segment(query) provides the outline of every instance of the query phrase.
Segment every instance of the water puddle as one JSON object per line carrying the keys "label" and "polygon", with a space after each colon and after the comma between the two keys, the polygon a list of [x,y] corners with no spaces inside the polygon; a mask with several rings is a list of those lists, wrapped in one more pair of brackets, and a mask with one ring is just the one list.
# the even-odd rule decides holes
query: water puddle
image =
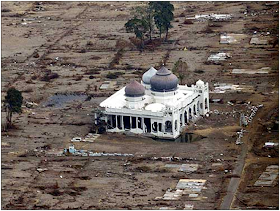
{"label": "water puddle", "polygon": [[157,138],[153,138],[154,140],[162,142],[168,142],[185,143],[190,143],[202,140],[203,139],[207,138],[207,137],[200,135],[192,133],[184,133],[182,134],[178,137],[175,139],[171,139]]}
{"label": "water puddle", "polygon": [[87,95],[83,94],[56,94],[48,98],[48,100],[44,103],[43,104],[44,107],[53,107],[58,108],[62,107],[67,103],[69,103],[75,101],[85,101],[88,97]]}

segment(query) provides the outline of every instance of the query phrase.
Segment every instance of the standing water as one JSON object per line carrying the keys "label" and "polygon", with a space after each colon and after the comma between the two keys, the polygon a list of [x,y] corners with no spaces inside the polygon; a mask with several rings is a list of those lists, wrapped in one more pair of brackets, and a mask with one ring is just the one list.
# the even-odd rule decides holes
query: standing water
{"label": "standing water", "polygon": [[84,94],[56,94],[52,96],[48,98],[48,99],[44,104],[43,102],[43,106],[48,107],[52,107],[59,108],[64,106],[64,104],[69,103],[75,101],[85,101],[88,97],[88,95]]}
{"label": "standing water", "polygon": [[200,135],[192,133],[184,133],[182,134],[178,137],[175,139],[171,139],[157,138],[153,138],[154,140],[164,142],[170,142],[185,143],[189,143],[197,141],[199,141],[206,138],[205,136]]}

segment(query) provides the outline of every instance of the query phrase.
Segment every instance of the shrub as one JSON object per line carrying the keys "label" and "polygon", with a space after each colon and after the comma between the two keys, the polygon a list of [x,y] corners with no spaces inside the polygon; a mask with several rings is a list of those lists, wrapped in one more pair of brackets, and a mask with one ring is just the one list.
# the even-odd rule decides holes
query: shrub
{"label": "shrub", "polygon": [[93,56],[89,59],[96,60],[100,60],[102,58],[98,56]]}
{"label": "shrub", "polygon": [[2,12],[12,12],[10,11],[12,10],[8,9],[5,8],[0,11]]}
{"label": "shrub", "polygon": [[118,50],[113,59],[110,63],[109,65],[109,69],[110,68],[116,67],[114,66],[120,63],[119,62],[122,56],[123,56],[124,51],[125,50],[121,49],[119,50]]}
{"label": "shrub", "polygon": [[78,75],[75,79],[75,81],[79,81],[84,77],[82,75]]}
{"label": "shrub", "polygon": [[204,73],[204,71],[202,70],[197,70],[197,69],[193,72],[200,74]]}
{"label": "shrub", "polygon": [[88,41],[86,45],[88,46],[92,46],[93,44],[93,42],[92,41]]}
{"label": "shrub", "polygon": [[36,74],[35,76],[34,74],[31,78],[32,80],[36,80],[37,78]]}
{"label": "shrub", "polygon": [[110,79],[115,79],[119,77],[119,76],[125,74],[121,72],[117,72],[113,73],[110,72],[105,76]]}
{"label": "shrub", "polygon": [[100,74],[100,71],[96,69],[91,69],[89,70],[88,70],[84,73],[87,75]]}
{"label": "shrub", "polygon": [[86,49],[82,49],[78,52],[81,53],[86,53]]}
{"label": "shrub", "polygon": [[46,81],[47,82],[53,79],[55,79],[59,77],[60,76],[56,73],[53,73],[49,70],[48,69],[43,77],[41,77],[41,81]]}
{"label": "shrub", "polygon": [[186,14],[182,13],[177,17],[185,17],[185,15]]}
{"label": "shrub", "polygon": [[187,19],[182,23],[185,24],[193,24],[193,21],[189,19]]}

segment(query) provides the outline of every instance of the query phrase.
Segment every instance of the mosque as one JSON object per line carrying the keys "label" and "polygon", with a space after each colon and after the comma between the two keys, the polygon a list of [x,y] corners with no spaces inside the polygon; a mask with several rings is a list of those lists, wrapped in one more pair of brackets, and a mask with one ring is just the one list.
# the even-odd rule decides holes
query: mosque
{"label": "mosque", "polygon": [[107,124],[106,125],[107,132],[131,132],[137,134],[141,134],[153,137],[157,137],[170,139],[174,139],[178,137],[188,123],[193,122],[202,116],[209,112],[209,90],[208,83],[198,80],[195,85],[188,86],[178,84],[178,78],[163,65],[158,71],[152,67],[146,72],[143,74],[141,83],[134,80],[99,104],[102,109],[103,118]]}

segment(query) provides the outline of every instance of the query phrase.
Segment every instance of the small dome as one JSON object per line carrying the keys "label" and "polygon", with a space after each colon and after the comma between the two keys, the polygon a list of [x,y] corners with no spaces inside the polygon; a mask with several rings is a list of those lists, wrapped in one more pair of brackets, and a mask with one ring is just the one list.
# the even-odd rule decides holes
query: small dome
{"label": "small dome", "polygon": [[125,88],[125,95],[128,97],[139,97],[145,95],[145,90],[144,86],[137,82],[137,81],[134,80],[130,82]]}
{"label": "small dome", "polygon": [[160,103],[154,103],[147,105],[145,109],[146,110],[152,111],[153,112],[157,112],[162,111],[167,108],[166,107],[166,106]]}
{"label": "small dome", "polygon": [[150,84],[150,80],[152,76],[153,77],[156,73],[158,71],[153,67],[152,66],[149,70],[144,73],[142,77],[142,81],[146,84]]}
{"label": "small dome", "polygon": [[156,75],[153,76],[150,81],[152,91],[160,92],[164,92],[173,91],[177,89],[178,82],[178,78],[170,71],[166,68],[163,66],[157,71]]}
{"label": "small dome", "polygon": [[197,86],[204,86],[204,82],[203,81],[199,79],[196,83]]}

